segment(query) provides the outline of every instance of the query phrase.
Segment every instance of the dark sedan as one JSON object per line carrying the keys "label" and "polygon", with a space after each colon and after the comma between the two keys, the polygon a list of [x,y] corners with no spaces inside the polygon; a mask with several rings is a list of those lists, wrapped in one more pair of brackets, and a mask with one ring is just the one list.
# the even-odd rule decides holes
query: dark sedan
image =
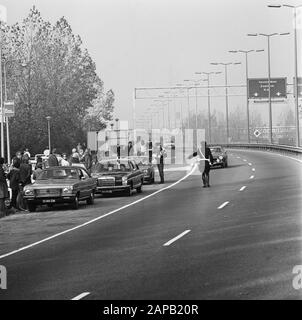
{"label": "dark sedan", "polygon": [[148,183],[150,184],[154,183],[155,179],[155,173],[154,166],[150,163],[149,159],[150,160],[148,156],[137,156],[133,158],[136,162],[139,168],[143,173],[144,177],[144,183]]}
{"label": "dark sedan", "polygon": [[228,157],[226,151],[220,146],[212,146],[214,147],[210,147],[211,152],[214,160],[212,164],[213,168],[215,166],[219,166],[224,168],[228,166]]}
{"label": "dark sedan", "polygon": [[116,192],[123,192],[130,196],[135,189],[138,193],[142,193],[142,188],[144,177],[142,172],[139,168],[135,161],[131,159],[107,159],[99,162],[93,166],[91,171],[93,176],[97,181],[97,185],[96,192],[103,194],[110,194]]}
{"label": "dark sedan", "polygon": [[73,209],[78,209],[80,201],[86,200],[88,204],[94,204],[94,195],[96,188],[96,182],[84,168],[77,167],[73,166],[74,167],[51,167],[43,170],[36,179],[35,183],[25,186],[23,192],[24,199],[27,201],[29,211],[34,212],[38,205],[46,205],[51,206],[55,204],[59,204],[66,203],[71,204]]}

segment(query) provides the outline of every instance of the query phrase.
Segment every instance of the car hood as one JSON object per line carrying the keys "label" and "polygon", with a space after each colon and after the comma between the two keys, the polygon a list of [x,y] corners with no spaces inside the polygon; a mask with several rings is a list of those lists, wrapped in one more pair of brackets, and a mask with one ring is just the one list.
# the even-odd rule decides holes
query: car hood
{"label": "car hood", "polygon": [[147,165],[139,165],[139,168],[142,170],[151,168],[151,165],[145,164]]}
{"label": "car hood", "polygon": [[132,172],[103,172],[101,173],[92,173],[92,177],[97,178],[106,177],[110,176],[108,177],[120,177],[125,176],[130,174]]}
{"label": "car hood", "polygon": [[27,187],[38,188],[55,188],[67,186],[71,186],[76,184],[76,183],[80,182],[80,180],[72,179],[51,179],[47,180],[38,180],[32,184],[27,186]]}

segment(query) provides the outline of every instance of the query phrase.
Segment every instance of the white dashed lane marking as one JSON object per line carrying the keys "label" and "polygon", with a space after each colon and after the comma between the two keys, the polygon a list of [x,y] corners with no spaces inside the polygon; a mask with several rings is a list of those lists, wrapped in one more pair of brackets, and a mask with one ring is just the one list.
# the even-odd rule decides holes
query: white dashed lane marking
{"label": "white dashed lane marking", "polygon": [[255,171],[255,168],[252,168],[252,171]]}
{"label": "white dashed lane marking", "polygon": [[162,246],[167,246],[171,245],[171,244],[179,239],[191,231],[192,230],[186,230],[180,234],[167,242]]}
{"label": "white dashed lane marking", "polygon": [[90,292],[86,292],[82,293],[75,297],[70,300],[80,300],[90,294]]}
{"label": "white dashed lane marking", "polygon": [[249,177],[251,178],[249,179],[254,179],[254,175],[253,175]]}
{"label": "white dashed lane marking", "polygon": [[218,207],[217,209],[219,210],[223,208],[230,203],[228,202],[230,201],[227,201],[225,202]]}
{"label": "white dashed lane marking", "polygon": [[244,186],[240,188],[239,191],[244,191],[246,188],[246,186]]}

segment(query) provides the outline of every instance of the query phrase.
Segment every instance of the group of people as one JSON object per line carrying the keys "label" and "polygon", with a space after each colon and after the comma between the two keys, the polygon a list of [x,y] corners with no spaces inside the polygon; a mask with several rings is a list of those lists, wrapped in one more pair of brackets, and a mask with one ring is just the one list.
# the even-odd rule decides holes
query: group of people
{"label": "group of people", "polygon": [[[11,206],[15,211],[20,211],[26,210],[21,197],[24,186],[32,182],[32,167],[29,162],[30,156],[28,149],[27,148],[24,152],[18,151],[13,158],[11,163],[8,168],[4,166],[4,158],[0,158],[0,214],[4,215],[5,209],[7,206]],[[7,181],[9,181],[9,186],[12,192],[11,197],[11,201],[9,193]]]}
{"label": "group of people", "polygon": [[[54,148],[50,153],[48,147],[44,150],[44,156],[47,157],[48,166],[50,167],[57,166],[69,166],[74,164],[78,164],[84,166],[90,172],[93,161],[93,157],[94,158],[89,148],[83,148],[81,144],[78,144],[77,147],[72,149],[69,157],[66,153],[60,153]],[[40,156],[37,160],[37,166],[42,164],[44,159]]]}

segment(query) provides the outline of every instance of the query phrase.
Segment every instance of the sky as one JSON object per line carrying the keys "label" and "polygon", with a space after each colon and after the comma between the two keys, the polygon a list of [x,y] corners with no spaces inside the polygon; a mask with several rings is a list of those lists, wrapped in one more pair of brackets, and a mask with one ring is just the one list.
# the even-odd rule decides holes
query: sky
{"label": "sky", "polygon": [[[107,0],[1,0],[0,4],[7,7],[8,24],[12,24],[23,19],[28,13],[30,8],[35,5],[41,13],[44,19],[54,22],[64,15],[70,24],[74,33],[80,35],[83,41],[83,45],[89,52],[96,63],[98,74],[104,82],[105,90],[113,89],[116,96],[114,117],[126,120],[132,118],[133,93],[134,87],[144,87],[171,86],[182,83],[184,79],[200,79],[194,72],[201,71],[221,71],[220,67],[211,66],[210,62],[228,62],[241,61],[242,65],[229,67],[228,77],[231,84],[245,84],[245,72],[244,55],[230,54],[228,50],[241,49],[267,49],[266,40],[262,37],[247,37],[247,33],[256,33],[291,32],[290,36],[274,37],[271,42],[271,67],[272,77],[288,77],[288,82],[292,83],[294,73],[293,28],[293,18],[291,9],[268,9],[267,4],[277,4],[277,0]],[[249,55],[249,77],[267,77],[267,50],[266,52]],[[137,102],[138,113],[143,112],[150,101]],[[223,100],[219,99],[213,102],[213,109],[223,110]],[[220,85],[224,83],[224,76],[216,75],[213,84]],[[287,0],[287,3],[296,5],[302,2]],[[233,105],[244,103],[238,100]],[[299,30],[299,43],[302,34]],[[202,97],[199,104],[204,105]]]}

